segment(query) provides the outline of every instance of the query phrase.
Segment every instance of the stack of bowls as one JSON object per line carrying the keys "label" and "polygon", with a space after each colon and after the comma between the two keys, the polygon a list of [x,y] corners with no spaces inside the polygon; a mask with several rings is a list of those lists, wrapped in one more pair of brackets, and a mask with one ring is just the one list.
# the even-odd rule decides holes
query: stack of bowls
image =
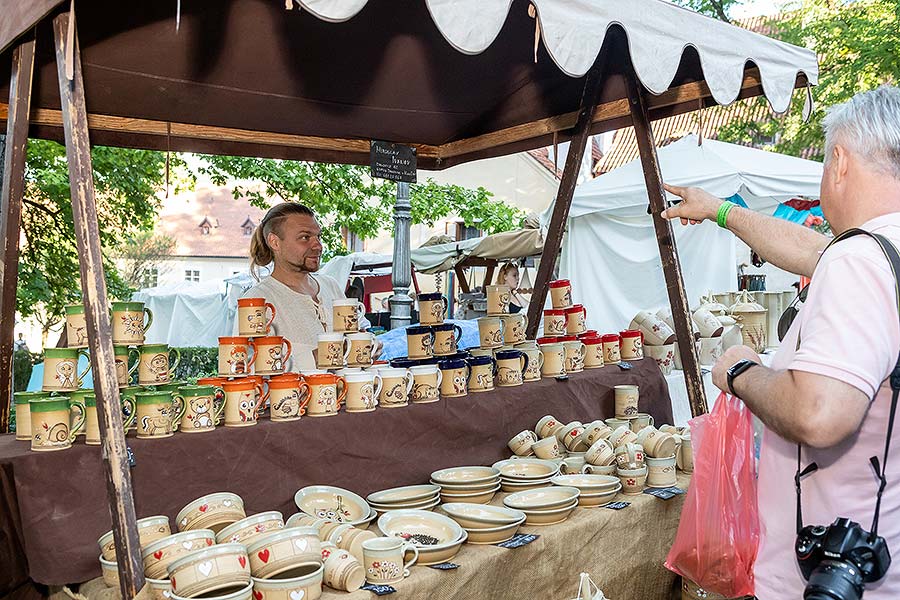
{"label": "stack of bowls", "polygon": [[431,565],[445,562],[457,554],[462,544],[466,542],[468,534],[457,522],[446,516],[429,511],[419,510],[396,510],[381,515],[377,523],[380,530],[386,537],[399,537],[415,545],[419,551],[418,565]]}
{"label": "stack of bowls", "polygon": [[622,487],[618,477],[613,476],[590,474],[574,474],[570,475],[558,475],[552,479],[553,485],[577,488],[580,492],[578,498],[578,506],[593,507],[608,503],[613,500]]}
{"label": "stack of bowls", "polygon": [[302,488],[295,493],[295,503],[300,510],[308,515],[338,524],[349,524],[361,529],[367,529],[370,523],[376,518],[377,514],[363,498],[348,490],[331,486],[318,485]]}
{"label": "stack of bowls", "polygon": [[441,501],[445,503],[462,502],[481,504],[489,503],[501,486],[499,471],[493,467],[475,466],[464,466],[439,470],[432,473],[430,483],[439,486]]}
{"label": "stack of bowls", "polygon": [[499,472],[501,488],[504,492],[517,492],[551,485],[551,479],[559,473],[559,464],[553,461],[528,458],[503,460],[491,466]]}
{"label": "stack of bowls", "polygon": [[510,539],[515,536],[526,517],[525,513],[504,507],[466,503],[448,503],[442,505],[441,509],[462,527],[468,533],[468,543],[475,544],[497,544]]}
{"label": "stack of bowls", "polygon": [[441,502],[439,496],[441,489],[439,485],[428,484],[399,487],[372,493],[366,499],[370,506],[380,515],[393,510],[414,509],[431,510]]}
{"label": "stack of bowls", "polygon": [[547,525],[559,523],[565,521],[577,507],[580,492],[578,488],[565,486],[534,489],[522,491],[511,494],[504,499],[503,503],[506,507],[523,512],[526,516],[525,525]]}

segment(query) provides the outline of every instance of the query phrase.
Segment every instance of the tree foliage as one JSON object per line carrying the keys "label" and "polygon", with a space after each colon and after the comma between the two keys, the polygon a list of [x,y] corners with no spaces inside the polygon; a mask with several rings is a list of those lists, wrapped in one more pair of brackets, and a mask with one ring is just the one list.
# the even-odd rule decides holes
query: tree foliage
{"label": "tree foliage", "polygon": [[121,262],[121,273],[123,278],[128,285],[134,288],[144,287],[145,271],[150,268],[159,268],[160,262],[168,258],[173,254],[176,247],[176,241],[169,236],[155,234],[151,231],[143,230],[127,237],[117,255]]}
{"label": "tree foliage", "polygon": [[[352,165],[341,165],[244,157],[203,156],[204,165],[198,169],[218,185],[232,185],[234,198],[247,198],[258,207],[267,209],[272,196],[287,201],[302,202],[314,210],[323,224],[323,243],[326,249],[326,258],[347,252],[341,234],[343,228],[363,239],[376,237],[381,231],[392,230],[396,183],[370,178],[368,168]],[[410,185],[410,199],[413,224],[432,225],[444,216],[457,215],[468,226],[474,226],[488,233],[510,230],[519,225],[524,215],[517,209],[493,198],[492,194],[483,188],[473,190],[454,185],[441,185],[428,178],[427,182]]]}

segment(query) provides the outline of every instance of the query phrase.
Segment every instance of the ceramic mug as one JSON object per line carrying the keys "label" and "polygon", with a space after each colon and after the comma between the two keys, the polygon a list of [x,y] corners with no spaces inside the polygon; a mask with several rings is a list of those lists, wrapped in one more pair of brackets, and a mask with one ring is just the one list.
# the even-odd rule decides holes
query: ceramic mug
{"label": "ceramic mug", "polygon": [[556,337],[566,335],[566,318],[564,309],[545,309],[543,312],[544,319],[543,324],[544,337]]}
{"label": "ceramic mug", "polygon": [[[29,408],[31,432],[31,451],[51,451],[68,449],[75,439],[77,430],[84,426],[86,412],[85,405],[80,402],[74,402],[71,407],[68,398],[64,396],[32,397],[29,402]],[[80,417],[76,418],[73,426],[71,408],[76,408],[80,410]]]}
{"label": "ceramic mug", "polygon": [[676,459],[677,467],[687,473],[691,473],[694,470],[693,455],[690,432],[680,435],[681,442],[676,455]]}
{"label": "ceramic mug", "polygon": [[558,419],[552,415],[545,415],[536,423],[535,431],[539,438],[543,439],[554,435],[556,430],[563,425]]}
{"label": "ceramic mug", "polygon": [[593,472],[592,465],[588,464],[583,456],[570,456],[560,461],[560,473],[565,474],[589,474]]}
{"label": "ceramic mug", "polygon": [[323,417],[337,415],[348,394],[346,378],[328,373],[322,374],[304,374],[303,379],[309,387],[309,402],[307,406],[307,417]]}
{"label": "ceramic mug", "polygon": [[563,310],[564,310],[566,326],[566,333],[570,335],[575,335],[583,333],[587,330],[586,323],[586,308],[580,304],[575,304]]}
{"label": "ceramic mug", "polygon": [[644,466],[645,456],[643,447],[639,444],[631,442],[621,445],[615,449],[615,459],[618,467],[622,469],[638,469]]}
{"label": "ceramic mug", "polygon": [[70,305],[65,307],[67,344],[68,348],[88,348],[88,339],[85,314],[83,303],[76,305]]}
{"label": "ceramic mug", "polygon": [[170,437],[185,413],[186,406],[183,398],[179,396],[173,396],[171,392],[165,391],[149,391],[134,393],[134,399],[136,406],[136,419],[137,437],[143,439],[150,439]]}
{"label": "ceramic mug", "polygon": [[44,353],[43,391],[55,391],[62,392],[80,389],[84,376],[91,370],[90,360],[84,371],[77,373],[79,356],[90,357],[84,349],[66,348],[45,348]]}
{"label": "ceramic mug", "polygon": [[565,369],[567,374],[581,372],[584,370],[584,364],[586,349],[585,343],[573,337],[565,337],[563,343],[565,351]]}
{"label": "ceramic mug", "polygon": [[532,444],[531,449],[538,458],[545,460],[552,460],[560,457],[561,453],[560,444],[559,440],[554,435],[537,441]]}
{"label": "ceramic mug", "polygon": [[346,361],[349,356],[350,350],[349,344],[343,333],[337,332],[328,332],[317,335],[317,367],[320,369],[331,369],[343,367]]}
{"label": "ceramic mug", "polygon": [[[675,366],[676,347],[674,343],[663,346],[646,346],[644,349],[646,356],[654,361],[660,369],[664,376],[671,374]],[[722,338],[711,338],[719,343],[720,348]]]}
{"label": "ceramic mug", "polygon": [[588,369],[604,367],[604,363],[602,338],[598,337],[581,337],[580,339],[585,346],[584,368]]}
{"label": "ceramic mug", "polygon": [[553,308],[558,309],[564,309],[572,306],[571,285],[568,279],[560,279],[549,282],[549,289]]}
{"label": "ceramic mug", "polygon": [[21,441],[29,441],[32,439],[31,432],[31,423],[29,403],[30,399],[51,398],[50,392],[32,392],[22,391],[13,393],[16,425],[15,439]]}
{"label": "ceramic mug", "polygon": [[523,430],[508,441],[508,446],[512,452],[518,456],[524,457],[533,455],[532,445],[539,440],[535,432],[528,430]]}
{"label": "ceramic mug", "polygon": [[676,470],[676,458],[674,455],[662,458],[657,458],[647,457],[646,461],[648,472],[646,483],[648,487],[664,488],[676,485],[677,481]]}
{"label": "ceramic mug", "polygon": [[663,345],[675,342],[675,332],[666,322],[655,314],[645,311],[639,311],[629,326],[629,330],[639,330],[643,335],[645,343],[649,345]]}
{"label": "ceramic mug", "polygon": [[442,383],[443,374],[435,363],[430,365],[418,365],[410,367],[409,370],[413,380],[413,386],[411,392],[411,401],[418,404],[435,402],[439,400],[441,383]]}
{"label": "ceramic mug", "polygon": [[625,330],[620,333],[620,353],[621,359],[626,361],[643,359],[644,355],[643,336],[641,332],[637,330]]}
{"label": "ceramic mug", "polygon": [[608,426],[614,430],[622,426],[629,428],[631,427],[631,420],[615,418],[608,418],[604,420]]}
{"label": "ceramic mug", "polygon": [[473,356],[466,360],[469,367],[468,388],[469,392],[479,392],[494,390],[494,377],[497,371],[497,363],[492,357],[484,356]]}
{"label": "ceramic mug", "polygon": [[[611,446],[615,448],[627,443],[637,442],[640,443],[644,440],[639,440],[638,435],[631,431],[631,429],[626,425],[617,428],[611,433],[607,439]],[[641,444],[645,447],[646,449],[646,444]]]}
{"label": "ceramic mug", "polygon": [[461,397],[466,396],[468,392],[468,387],[467,385],[469,368],[465,360],[460,359],[450,359],[439,362],[438,366],[441,371],[442,377],[442,382],[440,388],[441,395],[445,397]]}
{"label": "ceramic mug", "polygon": [[619,419],[631,419],[636,417],[638,413],[639,389],[638,385],[614,385],[615,409],[615,417]]}
{"label": "ceramic mug", "polygon": [[224,404],[215,405],[215,398],[217,393],[224,393],[224,389],[214,386],[192,385],[178,387],[178,396],[182,398],[185,405],[185,410],[178,430],[185,433],[196,433],[214,430],[216,424],[225,409]]}
{"label": "ceramic mug", "polygon": [[[140,354],[137,349],[124,346],[116,345],[114,348],[114,355],[115,365],[118,387],[127,387],[130,383],[131,376],[137,369],[139,364]],[[132,353],[137,357],[133,364],[129,369],[129,364]]]}
{"label": "ceramic mug", "polygon": [[645,465],[643,468],[630,470],[617,469],[617,474],[622,485],[622,493],[626,495],[635,495],[642,494],[648,474],[648,469]]}
{"label": "ceramic mug", "polygon": [[358,590],[366,581],[365,572],[361,564],[348,550],[340,549],[331,543],[321,543],[322,559],[324,567],[324,581],[327,586],[336,590],[350,592]]}
{"label": "ceramic mug", "polygon": [[433,356],[434,334],[431,327],[425,326],[411,326],[406,328],[406,334],[408,353],[408,358],[413,359],[430,358]]}
{"label": "ceramic mug", "polygon": [[[170,382],[171,372],[175,370],[180,362],[180,351],[176,348],[171,348],[165,344],[147,344],[140,347],[140,360],[138,370],[138,384],[143,385],[158,385]],[[174,352],[174,361],[169,355]]]}
{"label": "ceramic mug", "polygon": [[383,384],[380,395],[378,396],[379,404],[384,408],[391,408],[407,406],[409,402],[409,396],[414,384],[413,377],[407,368],[392,368],[380,369],[379,374],[382,378]]}
{"label": "ceramic mug", "polygon": [[527,315],[523,312],[513,314],[503,315],[500,318],[502,323],[503,339],[505,344],[517,344],[526,341],[526,332],[528,321]]}
{"label": "ceramic mug", "polygon": [[[218,406],[224,406],[225,398],[223,383],[229,380],[224,377],[206,377],[204,378],[198,378],[196,382],[197,385],[211,385],[218,389],[217,390],[214,399],[214,404],[218,412]],[[220,416],[216,422],[217,425],[221,423],[223,416]],[[223,411],[221,415],[225,415]]]}
{"label": "ceramic mug", "polygon": [[[240,298],[237,302],[238,307],[237,311],[238,315],[238,335],[246,337],[264,336],[269,332],[275,317],[276,311],[273,304],[266,302],[264,298]],[[271,317],[267,320],[266,316],[267,310],[271,310]]]}
{"label": "ceramic mug", "polygon": [[271,377],[268,382],[268,392],[266,396],[269,400],[270,412],[270,419],[274,422],[287,422],[299,420],[305,413],[307,404],[309,400],[309,386],[301,380],[300,375],[295,373],[286,373]]}
{"label": "ceramic mug", "polygon": [[632,420],[631,418],[629,423],[631,430],[637,433],[645,427],[654,425],[655,423],[653,417],[647,413],[638,413]]}
{"label": "ceramic mug", "polygon": [[615,452],[611,443],[606,439],[597,439],[589,448],[585,453],[584,458],[590,464],[597,466],[606,466],[615,462]]}
{"label": "ceramic mug", "polygon": [[342,373],[346,383],[346,412],[370,412],[375,410],[378,404],[378,398],[382,390],[383,382],[381,375],[376,372]]}
{"label": "ceramic mug", "polygon": [[491,316],[498,315],[509,314],[509,307],[511,295],[511,288],[506,285],[485,285],[487,305],[487,315]]}
{"label": "ceramic mug", "polygon": [[603,349],[603,359],[605,364],[616,364],[621,361],[620,346],[620,336],[616,334],[604,334],[601,338]]}
{"label": "ceramic mug", "polygon": [[502,387],[506,387],[522,385],[524,381],[524,373],[528,368],[530,360],[526,352],[516,349],[498,351],[495,356],[497,367],[497,378],[498,386]]}
{"label": "ceramic mug", "polygon": [[[98,412],[97,413],[96,396],[92,390],[88,390],[83,396],[83,403],[86,411],[84,425],[85,441],[86,445],[100,445],[101,441]],[[134,425],[137,415],[135,403],[133,396],[122,396],[120,400],[123,410],[123,430],[127,431]],[[70,405],[76,404],[78,400],[72,402],[70,398]],[[79,432],[73,428],[73,431]]]}
{"label": "ceramic mug", "polygon": [[256,358],[256,353],[250,354],[253,347],[250,342],[251,338],[239,336],[224,336],[218,338],[218,374],[223,377],[241,377],[250,373]]}
{"label": "ceramic mug", "polygon": [[723,353],[722,348],[722,337],[716,337],[710,338],[704,337],[700,339],[699,358],[700,364],[707,366],[714,365]]}
{"label": "ceramic mug", "polygon": [[[701,338],[712,338],[721,336],[724,327],[715,315],[706,308],[700,308],[692,313],[692,321],[696,326],[700,334]],[[665,343],[674,343],[674,340],[672,340]],[[663,344],[655,344],[658,345],[665,345]]]}
{"label": "ceramic mug", "polygon": [[333,325],[333,331],[338,332],[354,333],[359,331],[359,322],[365,311],[364,305],[355,299],[345,298],[341,298],[333,301],[332,307]]}
{"label": "ceramic mug", "polygon": [[[415,564],[418,559],[419,553],[418,548],[412,543],[396,537],[383,537],[364,541],[362,547],[364,558],[363,566],[366,572],[366,582],[375,585],[389,585],[397,583],[409,576],[409,568]],[[404,562],[405,555],[410,552],[414,553],[412,558]]]}
{"label": "ceramic mug", "polygon": [[434,333],[434,340],[433,353],[437,356],[455,355],[458,351],[458,343],[462,336],[462,330],[460,326],[452,323],[442,323],[431,327]]}
{"label": "ceramic mug", "polygon": [[553,378],[566,375],[565,366],[565,348],[563,344],[553,341],[547,338],[540,338],[538,341],[539,348],[543,358],[543,363],[541,369],[541,375],[545,378]]}
{"label": "ceramic mug", "polygon": [[502,323],[499,317],[493,316],[479,317],[477,321],[479,332],[480,348],[496,348],[503,345],[503,336]]}
{"label": "ceramic mug", "polygon": [[612,431],[611,427],[601,420],[596,420],[585,425],[583,436],[584,441],[589,447],[599,440],[608,438]]}
{"label": "ceramic mug", "polygon": [[376,345],[376,337],[373,333],[367,332],[360,332],[356,333],[349,333],[345,336],[349,343],[349,353],[347,357],[347,364],[352,367],[366,367],[373,364]]}
{"label": "ceramic mug", "polygon": [[258,374],[271,375],[276,375],[283,372],[286,364],[290,357],[292,352],[292,346],[289,340],[281,336],[261,336],[253,339],[254,355],[254,359],[255,363],[254,372]]}
{"label": "ceramic mug", "polygon": [[541,376],[541,369],[543,365],[543,355],[537,345],[534,341],[526,341],[515,345],[514,348],[523,352],[528,356],[528,363],[523,373],[523,380],[527,382],[540,380]]}
{"label": "ceramic mug", "polygon": [[229,381],[222,384],[225,396],[224,409],[224,424],[228,427],[240,427],[256,425],[262,405],[258,400],[262,398],[262,389],[256,380],[246,378],[241,380]]}
{"label": "ceramic mug", "polygon": [[448,309],[448,302],[445,296],[439,293],[427,293],[425,294],[419,294],[417,298],[419,310],[420,325],[437,325],[443,323]]}
{"label": "ceramic mug", "polygon": [[113,344],[126,345],[143,345],[145,333],[153,323],[153,312],[141,302],[112,302],[112,332]]}

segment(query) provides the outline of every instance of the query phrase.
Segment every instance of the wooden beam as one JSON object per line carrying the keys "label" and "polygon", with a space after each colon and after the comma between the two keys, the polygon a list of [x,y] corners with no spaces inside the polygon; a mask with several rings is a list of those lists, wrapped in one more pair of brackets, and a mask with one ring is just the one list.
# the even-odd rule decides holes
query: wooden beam
{"label": "wooden beam", "polygon": [[[144,579],[129,465],[114,358],[111,327],[101,250],[97,210],[94,194],[92,162],[79,47],[76,35],[69,37],[70,18],[74,20],[74,13],[63,13],[52,20],[62,112],[76,243],[79,256],[81,282],[102,446],[102,456],[113,528],[122,598],[134,598],[144,585]],[[67,76],[67,64],[73,75],[71,81]]]}
{"label": "wooden beam", "polygon": [[35,41],[31,39],[23,42],[13,49],[10,84],[9,113],[7,123],[0,189],[0,230],[3,236],[0,266],[0,432],[7,432],[9,428],[10,411],[12,406],[14,333],[21,219],[25,182],[24,174],[25,170],[29,113],[32,89]]}
{"label": "wooden beam", "polygon": [[706,398],[691,323],[691,313],[684,289],[683,278],[671,222],[659,216],[666,206],[666,197],[656,149],[656,145],[650,123],[645,95],[633,73],[627,80],[633,125],[639,150],[655,230],[681,358],[692,416],[696,417],[707,412]]}
{"label": "wooden beam", "polygon": [[454,267],[454,271],[457,276],[458,282],[461,292],[467,294],[471,291],[462,266],[458,264]]}
{"label": "wooden beam", "polygon": [[535,339],[546,297],[549,283],[554,271],[559,254],[563,235],[586,146],[590,136],[590,128],[602,87],[605,65],[604,53],[591,68],[586,78],[574,131],[570,142],[565,164],[547,233],[534,285],[534,290],[529,304],[526,338]]}

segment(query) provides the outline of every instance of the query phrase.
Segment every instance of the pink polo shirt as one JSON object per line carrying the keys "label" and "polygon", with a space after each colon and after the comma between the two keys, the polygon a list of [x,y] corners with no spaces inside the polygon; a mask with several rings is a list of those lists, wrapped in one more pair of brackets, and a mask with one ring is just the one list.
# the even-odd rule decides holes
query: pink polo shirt
{"label": "pink polo shirt", "polygon": [[[858,433],[839,445],[825,450],[803,448],[802,465],[817,462],[819,469],[802,480],[802,503],[804,524],[830,525],[836,517],[848,517],[869,531],[874,513],[875,497],[879,482],[868,460],[872,456],[883,457],[891,394],[887,380],[900,352],[900,332],[895,295],[895,281],[886,258],[873,239],[860,236],[838,242],[825,253],[814,274],[806,302],[774,358],[771,367],[819,374],[848,383],[874,399]],[[796,529],[794,474],[797,466],[797,447],[766,428],[762,442],[758,489],[762,536],[755,571],[757,597],[761,600],[799,600],[805,586],[794,552]],[[882,501],[879,532],[886,540],[893,556],[900,557],[900,423],[894,428],[892,447],[886,475],[888,482]],[[896,563],[880,582],[866,587],[865,600],[900,600],[900,563]],[[893,213],[869,221],[860,228],[885,235],[900,249],[900,213]],[[802,342],[797,350],[798,331]]]}

